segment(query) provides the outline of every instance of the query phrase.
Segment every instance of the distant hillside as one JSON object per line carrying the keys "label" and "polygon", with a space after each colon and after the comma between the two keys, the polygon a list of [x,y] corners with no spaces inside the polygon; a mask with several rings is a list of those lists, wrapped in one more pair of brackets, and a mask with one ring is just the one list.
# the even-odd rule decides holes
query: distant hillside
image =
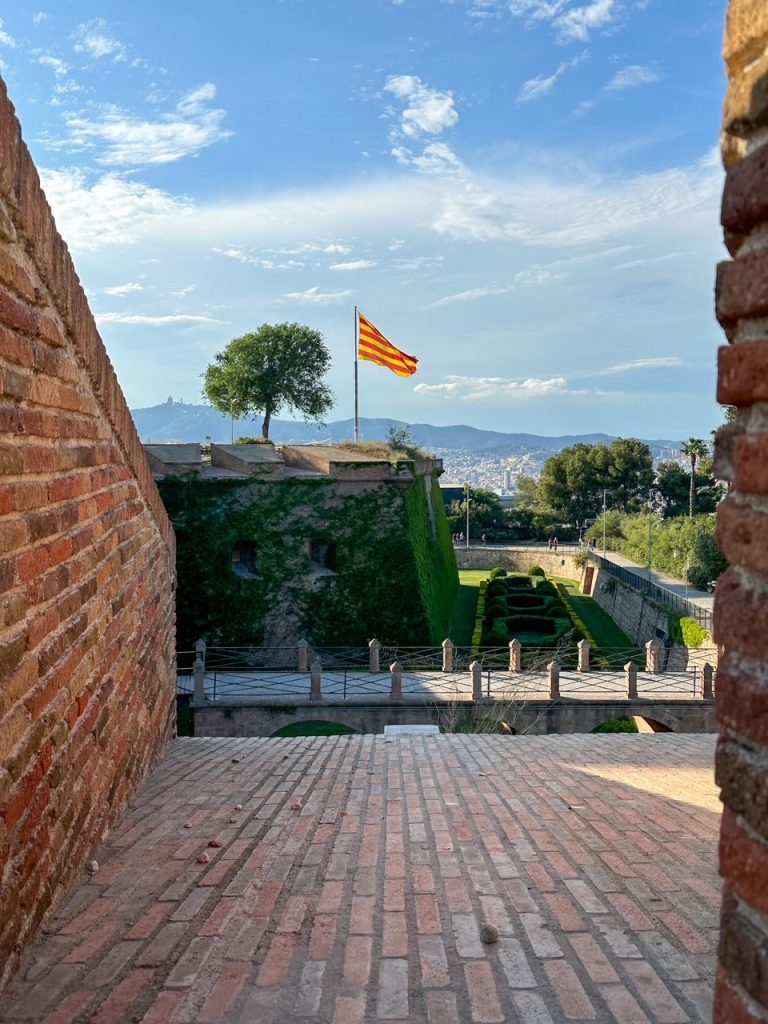
{"label": "distant hillside", "polygon": [[[383,440],[391,428],[408,427],[415,440],[422,446],[439,454],[449,451],[481,452],[488,456],[516,455],[534,452],[555,452],[577,443],[609,443],[614,439],[608,434],[569,435],[549,437],[525,433],[507,433],[479,429],[465,425],[439,426],[416,423],[411,425],[399,420],[362,418],[359,423],[362,439]],[[229,419],[208,406],[169,402],[154,407],[131,410],[142,441],[205,441],[208,437],[215,442],[229,442],[232,436],[232,425]],[[273,420],[271,426],[272,440],[284,443],[300,443],[326,441],[336,442],[349,439],[353,436],[353,419],[329,422],[322,427],[300,422]],[[260,422],[248,419],[234,421],[234,437],[258,435]],[[668,440],[647,440],[656,458],[664,450],[679,446],[679,442]]]}

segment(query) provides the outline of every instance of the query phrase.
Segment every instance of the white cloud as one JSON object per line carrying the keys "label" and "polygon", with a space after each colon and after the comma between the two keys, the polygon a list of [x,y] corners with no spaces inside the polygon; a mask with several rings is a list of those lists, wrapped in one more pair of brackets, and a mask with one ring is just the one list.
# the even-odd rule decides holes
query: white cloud
{"label": "white cloud", "polygon": [[577,66],[587,58],[588,54],[585,52],[571,60],[560,64],[553,74],[547,77],[540,75],[526,81],[521,88],[516,100],[519,105],[539,98],[551,92],[559,79],[569,70]]}
{"label": "white cloud", "polygon": [[586,41],[589,37],[590,32],[607,24],[613,20],[617,11],[617,5],[616,0],[594,0],[590,4],[567,11],[554,19],[554,24],[562,38]]}
{"label": "white cloud", "polygon": [[671,252],[673,253],[662,254],[657,256],[641,258],[615,265],[614,269],[619,270],[636,269],[645,266],[673,261],[683,258],[692,254],[684,252]]}
{"label": "white cloud", "polygon": [[85,53],[96,59],[111,57],[113,61],[121,61],[126,59],[126,48],[113,34],[107,22],[102,17],[78,25],[73,37],[75,39],[74,48],[76,52]]}
{"label": "white cloud", "polygon": [[352,294],[350,290],[332,292],[328,291],[322,291],[319,286],[315,286],[303,292],[296,292],[288,293],[283,296],[283,300],[322,305],[331,304],[342,301],[347,298]]}
{"label": "white cloud", "polygon": [[137,326],[160,327],[169,327],[186,324],[194,324],[205,325],[227,323],[205,315],[193,314],[147,315],[112,312],[94,314],[95,320],[99,323],[108,323]]}
{"label": "white cloud", "polygon": [[55,75],[60,78],[64,77],[71,68],[65,61],[50,54],[41,54],[35,58],[37,63],[51,68]]}
{"label": "white cloud", "polygon": [[33,16],[32,20],[35,25],[40,25],[50,17],[46,12],[40,11]]}
{"label": "white cloud", "polygon": [[574,391],[570,389],[564,377],[538,378],[533,377],[520,380],[492,377],[446,376],[443,383],[433,385],[422,383],[416,385],[413,390],[418,395],[443,397],[449,400],[470,401],[480,401],[501,399],[508,400],[522,400],[569,394],[583,394],[584,390]]}
{"label": "white cloud", "polygon": [[80,114],[70,114],[66,119],[69,136],[62,140],[45,139],[45,144],[54,149],[77,150],[102,149],[96,157],[98,163],[110,165],[166,164],[198,153],[204,148],[229,137],[232,133],[221,128],[226,111],[206,108],[204,104],[215,98],[215,87],[209,82],[183,97],[178,103],[174,112],[163,115],[155,122],[134,117],[120,107],[109,107],[97,120]]}
{"label": "white cloud", "polygon": [[112,296],[124,296],[129,294],[144,291],[143,286],[137,282],[131,282],[121,285],[113,286],[104,288],[105,293]]}
{"label": "white cloud", "polygon": [[579,371],[570,374],[570,379],[564,376],[544,378],[533,377],[522,379],[514,379],[498,377],[446,376],[440,384],[419,384],[414,387],[415,394],[441,397],[462,401],[504,400],[524,400],[549,396],[582,395],[603,396],[609,393],[596,388],[576,386],[571,382],[578,379],[618,375],[639,370],[672,368],[682,365],[682,359],[671,356],[639,359],[599,369]]}
{"label": "white cloud", "polygon": [[683,361],[677,356],[667,356],[663,357],[653,357],[638,359],[595,370],[585,371],[577,376],[591,377],[596,376],[609,376],[638,370],[667,368],[681,366]]}
{"label": "white cloud", "polygon": [[361,259],[353,261],[334,263],[330,265],[329,269],[333,271],[353,271],[372,268],[377,266],[377,261],[366,259]]}
{"label": "white cloud", "polygon": [[337,243],[330,243],[323,248],[322,252],[329,254],[334,254],[345,255],[351,253],[351,248]]}
{"label": "white cloud", "polygon": [[618,71],[612,80],[604,87],[606,91],[621,91],[660,81],[660,75],[648,67],[637,65],[630,65]]}
{"label": "white cloud", "polygon": [[424,135],[437,135],[458,123],[458,113],[455,108],[452,94],[433,89],[424,84],[418,76],[406,75],[397,75],[388,77],[384,87],[385,91],[408,104],[402,112],[399,132],[410,139],[417,139]]}
{"label": "white cloud", "polygon": [[400,145],[392,147],[392,154],[399,163],[405,166],[411,166],[424,173],[441,174],[462,173],[467,169],[449,146],[441,142],[435,142],[426,146],[420,155],[415,155],[407,147]]}
{"label": "white cloud", "polygon": [[155,221],[170,217],[186,216],[193,210],[189,200],[172,196],[158,189],[127,179],[116,173],[108,173],[89,186],[85,173],[79,169],[59,170],[40,169],[43,187],[56,219],[57,227],[73,251],[95,250],[112,245],[122,245],[136,242]]}
{"label": "white cloud", "polygon": [[15,40],[8,32],[4,30],[3,25],[4,24],[2,18],[0,18],[0,45],[4,45],[12,48],[16,46]]}
{"label": "white cloud", "polygon": [[278,261],[270,258],[255,255],[253,252],[234,245],[223,247],[213,247],[213,252],[224,256],[246,265],[267,270],[287,270],[296,269],[304,266],[303,261],[291,260]]}
{"label": "white cloud", "polygon": [[[595,0],[582,6],[573,8],[569,6],[570,0],[507,0],[502,5],[514,15],[524,17],[531,21],[546,21],[552,24],[562,40],[587,40],[591,32],[608,24],[614,20],[621,7],[620,0]],[[478,0],[482,3],[489,0]]]}
{"label": "white cloud", "polygon": [[483,298],[508,294],[520,286],[527,287],[546,285],[565,278],[567,274],[560,272],[556,272],[544,267],[537,266],[517,272],[512,282],[505,284],[492,283],[445,296],[430,304],[429,308],[437,308],[460,302],[474,301]]}

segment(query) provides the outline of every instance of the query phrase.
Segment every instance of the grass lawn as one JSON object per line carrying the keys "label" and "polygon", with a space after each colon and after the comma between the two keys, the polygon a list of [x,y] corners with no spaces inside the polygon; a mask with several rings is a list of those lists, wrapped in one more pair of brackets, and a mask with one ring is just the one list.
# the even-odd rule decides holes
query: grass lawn
{"label": "grass lawn", "polygon": [[564,585],[571,606],[593,636],[602,654],[606,658],[613,669],[620,669],[629,660],[635,661],[640,667],[645,665],[645,654],[638,649],[594,599],[579,592],[579,581],[563,578],[553,578],[553,582]]}
{"label": "grass lawn", "polygon": [[272,737],[326,736],[357,733],[356,731],[348,726],[339,723],[324,721],[306,721],[287,725],[274,732]]}
{"label": "grass lawn", "polygon": [[480,583],[488,577],[489,570],[459,570],[459,576],[460,584],[455,601],[450,624],[450,637],[457,646],[470,646],[474,629],[476,609]]}

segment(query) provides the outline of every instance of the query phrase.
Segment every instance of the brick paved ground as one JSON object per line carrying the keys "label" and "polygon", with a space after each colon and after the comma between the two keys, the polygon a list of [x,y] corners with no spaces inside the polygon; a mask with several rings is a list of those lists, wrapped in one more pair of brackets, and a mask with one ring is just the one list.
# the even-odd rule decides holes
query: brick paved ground
{"label": "brick paved ground", "polygon": [[[97,854],[101,870],[80,885],[26,961],[24,971],[0,999],[1,1021],[113,1024],[223,1021],[229,1024],[407,1022],[433,1024],[590,1021],[675,1024],[709,1019],[719,899],[715,862],[719,809],[711,768],[715,737],[662,734],[629,736],[481,737],[472,736],[177,740],[130,813]],[[498,928],[498,942],[483,944],[478,927],[486,921]]]}

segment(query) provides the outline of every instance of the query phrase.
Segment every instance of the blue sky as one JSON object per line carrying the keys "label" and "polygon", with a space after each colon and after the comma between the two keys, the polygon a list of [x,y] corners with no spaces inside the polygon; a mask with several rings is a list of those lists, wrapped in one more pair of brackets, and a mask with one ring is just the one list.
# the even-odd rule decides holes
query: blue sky
{"label": "blue sky", "polygon": [[257,4],[58,1],[47,6],[22,2],[4,13],[0,31],[2,71],[61,231],[68,243],[127,398],[133,408],[175,398],[198,403],[204,367],[229,340],[266,322],[299,320],[321,330],[333,355],[334,419],[352,415],[354,304],[396,345],[420,358],[419,373],[406,381],[368,363],[360,366],[361,415],[549,434],[592,432],[659,437],[705,436],[722,419],[713,399],[718,331],[711,312],[714,266],[723,254],[718,219],[722,175],[716,150],[724,83],[720,53],[725,0],[258,0]]}

